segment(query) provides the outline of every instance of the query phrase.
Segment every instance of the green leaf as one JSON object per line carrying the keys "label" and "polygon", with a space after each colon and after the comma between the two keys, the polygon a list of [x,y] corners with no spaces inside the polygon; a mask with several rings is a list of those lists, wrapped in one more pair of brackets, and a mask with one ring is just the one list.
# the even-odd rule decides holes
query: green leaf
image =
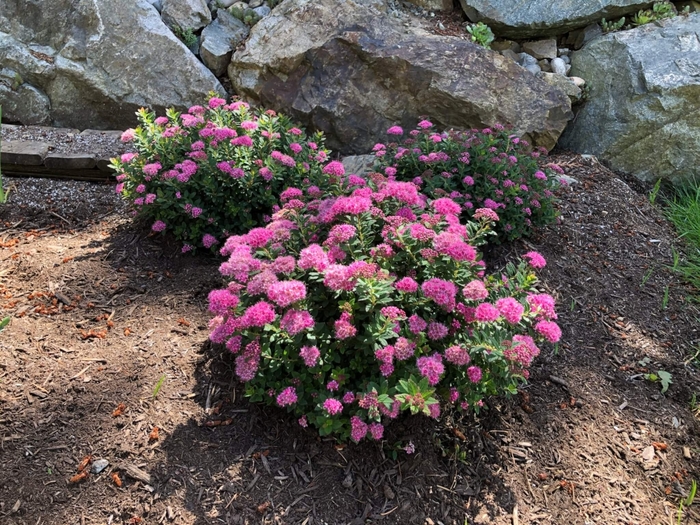
{"label": "green leaf", "polygon": [[0,330],[4,329],[9,323],[12,317],[8,316],[0,320]]}
{"label": "green leaf", "polygon": [[661,392],[664,393],[668,390],[669,387],[672,382],[672,375],[668,372],[660,369],[657,373],[662,386]]}

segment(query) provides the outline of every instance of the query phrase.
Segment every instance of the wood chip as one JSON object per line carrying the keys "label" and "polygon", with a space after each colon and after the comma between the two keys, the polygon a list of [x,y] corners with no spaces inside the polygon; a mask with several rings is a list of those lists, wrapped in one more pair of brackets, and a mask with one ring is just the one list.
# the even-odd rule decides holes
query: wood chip
{"label": "wood chip", "polygon": [[120,467],[128,476],[135,479],[143,482],[150,485],[152,483],[152,479],[151,475],[132,464],[124,463]]}
{"label": "wood chip", "polygon": [[684,458],[688,459],[692,459],[690,448],[686,446],[684,446],[683,449],[683,454]]}

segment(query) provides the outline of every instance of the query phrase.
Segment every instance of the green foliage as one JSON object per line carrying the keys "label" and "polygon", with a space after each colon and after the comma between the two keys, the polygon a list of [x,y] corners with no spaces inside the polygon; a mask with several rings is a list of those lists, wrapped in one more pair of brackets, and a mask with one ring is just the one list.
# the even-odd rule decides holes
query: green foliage
{"label": "green foliage", "polygon": [[676,17],[677,13],[675,6],[669,1],[662,1],[654,4],[651,9],[641,10],[634,15],[631,21],[631,25],[635,27],[643,25],[663,19]]}
{"label": "green foliage", "polygon": [[471,36],[472,41],[485,48],[490,50],[491,43],[494,41],[495,37],[490,27],[482,22],[477,22],[479,23],[469,25],[466,29]]}
{"label": "green foliage", "polygon": [[153,399],[156,399],[163,385],[166,378],[165,374],[163,374],[159,379],[154,388],[153,393]]}
{"label": "green foliage", "polygon": [[[540,170],[538,160],[544,150],[530,152],[528,142],[508,133],[503,126],[497,125],[492,129],[437,134],[430,122],[424,121],[401,143],[378,144],[375,148],[377,156],[375,170],[395,175],[398,180],[420,180],[422,192],[432,198],[449,197],[462,205],[465,218],[471,217],[477,208],[486,207],[494,209],[500,218],[495,229],[499,240],[512,240],[531,234],[534,228],[554,221],[556,217],[553,191],[561,185],[554,175],[554,171],[563,172],[558,166],[551,164]],[[404,131],[397,126],[389,131]]]}
{"label": "green foliage", "polygon": [[228,10],[232,15],[247,25],[251,27],[255,25],[261,18],[253,9],[247,8],[241,8],[233,6]]}
{"label": "green foliage", "polygon": [[625,17],[623,17],[616,21],[617,22],[607,21],[604,17],[601,21],[601,26],[604,33],[621,30],[625,23]]}
{"label": "green foliage", "polygon": [[127,130],[121,139],[131,143],[136,151],[111,160],[117,174],[117,189],[132,205],[136,215],[152,222],[154,232],[166,231],[185,244],[183,251],[203,246],[215,249],[218,243],[234,233],[242,233],[262,223],[265,216],[270,213],[282,190],[320,171],[327,156],[320,133],[309,138],[287,118],[272,111],[253,110],[244,102],[226,104],[225,100],[213,97],[207,107],[195,106],[183,115],[170,108],[164,118],[142,108],[138,113],[140,124],[135,130]]}
{"label": "green foliage", "polygon": [[672,381],[672,375],[668,372],[663,370],[659,370],[655,373],[644,374],[645,379],[651,382],[660,382],[662,388],[661,393],[665,393],[673,382]]}
{"label": "green foliage", "polygon": [[193,48],[197,45],[198,39],[192,28],[184,29],[180,27],[175,27],[173,31],[176,36],[189,48]]}
{"label": "green foliage", "polygon": [[674,197],[666,202],[665,214],[674,225],[679,235],[686,243],[686,256],[682,261],[675,252],[673,269],[681,274],[695,289],[695,298],[700,300],[700,181],[695,180],[677,189]]}
{"label": "green foliage", "polygon": [[11,318],[10,316],[7,316],[0,320],[0,331],[1,331],[9,325]]}

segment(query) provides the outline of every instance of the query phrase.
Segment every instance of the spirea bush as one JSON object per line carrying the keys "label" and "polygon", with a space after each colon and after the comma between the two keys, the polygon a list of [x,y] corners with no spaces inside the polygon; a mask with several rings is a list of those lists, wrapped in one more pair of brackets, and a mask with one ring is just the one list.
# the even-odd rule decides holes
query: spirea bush
{"label": "spirea bush", "polygon": [[244,102],[227,103],[222,98],[212,97],[207,107],[195,106],[182,115],[171,109],[159,117],[143,108],[138,112],[139,126],[123,133],[122,140],[133,145],[134,151],[111,161],[117,172],[117,189],[133,206],[136,214],[152,222],[152,230],[170,232],[184,244],[183,252],[200,247],[218,249],[229,235],[244,232],[262,223],[285,188],[299,185],[307,177],[316,177],[328,159],[328,151],[324,149],[322,135],[309,136],[287,118],[272,111],[253,110]]}
{"label": "spirea bush", "polygon": [[404,137],[404,130],[396,125],[387,130],[391,142],[377,145],[373,149],[377,159],[375,169],[402,181],[413,181],[421,186],[421,191],[432,198],[449,197],[460,204],[465,217],[472,217],[477,209],[485,207],[496,211],[500,218],[495,230],[500,240],[510,240],[529,235],[535,227],[552,222],[556,218],[554,191],[559,185],[553,172],[563,172],[556,164],[550,164],[543,170],[539,168],[537,160],[546,150],[528,151],[529,146],[527,142],[509,134],[503,126],[497,125],[490,129],[437,133],[429,121],[424,120]]}
{"label": "spirea bush", "polygon": [[339,195],[326,198],[317,186],[287,189],[282,195],[282,205],[268,225],[228,239],[220,251],[226,258],[219,270],[231,283],[209,294],[211,342],[224,345],[235,357],[235,372],[252,400],[288,408],[303,426],[312,425],[323,435],[334,434],[340,439],[382,438],[384,425],[404,411],[438,418],[443,403],[454,403],[462,410],[479,409],[485,396],[516,391],[517,384],[528,376],[528,367],[539,352],[536,342],[545,339],[555,343],[560,337],[553,297],[537,292],[534,269],[546,265],[541,255],[530,251],[518,265],[509,264],[501,276],[487,276],[478,250],[499,218],[494,210],[483,208],[473,212],[474,222],[459,224],[460,205],[449,198],[439,198],[428,204],[414,183],[393,181],[375,173],[367,180],[351,175],[345,178],[340,162],[332,162],[324,168]]}

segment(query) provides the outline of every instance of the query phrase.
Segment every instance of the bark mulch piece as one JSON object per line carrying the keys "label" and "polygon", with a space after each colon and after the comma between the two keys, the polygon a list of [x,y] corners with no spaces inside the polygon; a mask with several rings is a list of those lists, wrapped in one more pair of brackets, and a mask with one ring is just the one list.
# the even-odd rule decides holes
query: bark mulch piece
{"label": "bark mulch piece", "polygon": [[[563,343],[545,348],[533,367],[530,383],[513,399],[492,399],[480,417],[463,418],[448,412],[439,424],[427,418],[398,420],[388,428],[384,445],[339,446],[299,427],[284,411],[248,404],[234,378],[232,359],[207,344],[207,293],[219,284],[216,259],[180,255],[178,248],[152,236],[129,219],[110,186],[64,187],[60,196],[30,179],[12,179],[20,205],[0,207],[0,314],[14,316],[11,325],[0,334],[0,522],[7,525],[144,523],[207,524],[487,523],[504,524],[671,523],[692,479],[700,479],[700,425],[690,409],[691,397],[700,391],[697,363],[687,359],[700,340],[700,313],[688,300],[689,291],[669,269],[675,240],[672,229],[647,199],[599,164],[568,154],[555,158],[579,183],[562,192],[562,221],[525,242],[496,247],[488,255],[492,265],[535,248],[549,261],[542,274],[542,288],[557,296]],[[643,374],[660,370],[671,372],[673,382],[665,394]],[[697,507],[689,507],[682,523],[700,523]],[[417,450],[411,456],[400,450],[411,441]]]}

